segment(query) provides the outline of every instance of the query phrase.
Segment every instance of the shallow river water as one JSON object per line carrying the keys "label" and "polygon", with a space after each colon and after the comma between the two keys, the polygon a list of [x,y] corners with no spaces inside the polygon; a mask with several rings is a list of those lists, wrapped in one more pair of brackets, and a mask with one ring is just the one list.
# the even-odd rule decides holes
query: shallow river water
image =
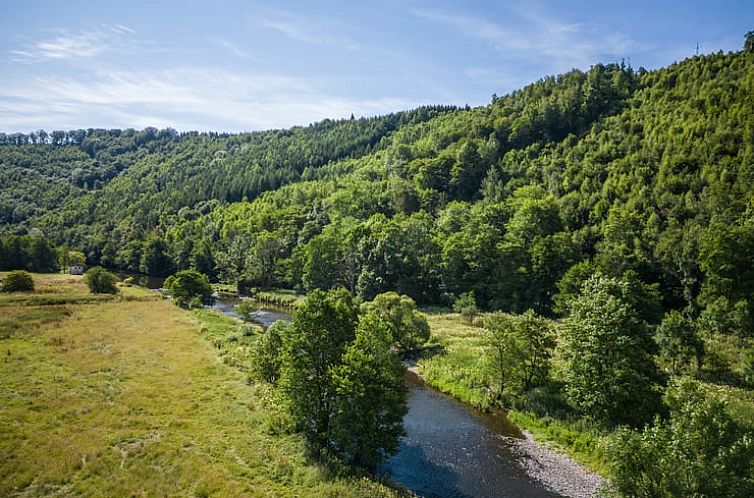
{"label": "shallow river water", "polygon": [[[400,446],[399,452],[380,467],[379,472],[389,474],[392,478],[418,495],[428,498],[490,498],[494,497],[517,498],[559,498],[563,496],[547,489],[539,482],[529,477],[519,463],[519,456],[508,438],[519,438],[523,435],[505,416],[504,412],[480,413],[425,385],[416,375],[409,372],[405,377],[409,388],[408,412],[403,421],[407,433]],[[277,320],[291,321],[290,312],[263,307],[254,315],[256,321],[266,328]],[[222,295],[212,307],[230,316],[237,316],[233,307],[240,302],[238,298]]]}
{"label": "shallow river water", "polygon": [[398,482],[419,495],[428,498],[504,497],[513,498],[554,498],[563,496],[547,489],[540,483],[528,476],[518,462],[520,457],[505,437],[522,437],[520,431],[507,420],[502,412],[490,414],[477,413],[459,402],[423,385],[416,375],[409,373],[406,378],[409,386],[408,412],[404,419],[404,424],[407,434],[400,446],[399,452],[384,464],[380,470],[389,474]]}
{"label": "shallow river water", "polygon": [[[290,322],[292,318],[291,313],[285,310],[269,307],[261,307],[252,314],[253,321],[266,329],[274,323],[279,320]],[[239,317],[234,308],[242,301],[237,297],[221,294],[215,301],[211,308],[217,309],[227,316]]]}

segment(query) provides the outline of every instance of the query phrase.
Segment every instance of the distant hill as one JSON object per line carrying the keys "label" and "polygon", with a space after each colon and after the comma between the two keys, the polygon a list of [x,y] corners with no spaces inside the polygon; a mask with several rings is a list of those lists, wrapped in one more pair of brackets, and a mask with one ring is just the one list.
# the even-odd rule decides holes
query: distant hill
{"label": "distant hill", "polygon": [[482,307],[552,314],[584,276],[598,270],[611,275],[630,275],[659,290],[664,308],[688,309],[694,314],[713,305],[730,314],[754,301],[754,52],[700,55],[655,71],[636,70],[623,64],[594,65],[590,70],[550,76],[479,108],[429,107],[372,119],[325,121],[307,127],[235,135],[180,133],[169,130],[93,130],[63,133],[0,136],[0,230],[4,233],[42,232],[55,242],[86,252],[89,263],[159,274],[191,266],[222,280],[258,287],[315,288],[342,285],[367,298],[393,288],[424,303],[445,303],[471,290]]}

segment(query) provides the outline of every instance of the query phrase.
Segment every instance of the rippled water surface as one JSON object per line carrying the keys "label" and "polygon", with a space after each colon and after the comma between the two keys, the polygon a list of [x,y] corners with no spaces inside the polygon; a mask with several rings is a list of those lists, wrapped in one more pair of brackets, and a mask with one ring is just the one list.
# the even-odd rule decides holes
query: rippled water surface
{"label": "rippled water surface", "polygon": [[413,376],[409,381],[409,411],[404,420],[407,435],[402,442],[399,452],[382,466],[381,471],[391,474],[395,480],[420,495],[429,498],[503,497],[514,498],[554,498],[562,496],[548,490],[538,482],[530,478],[517,463],[518,456],[503,436],[520,437],[520,432],[500,413],[489,415],[474,412],[460,403],[424,386]]}

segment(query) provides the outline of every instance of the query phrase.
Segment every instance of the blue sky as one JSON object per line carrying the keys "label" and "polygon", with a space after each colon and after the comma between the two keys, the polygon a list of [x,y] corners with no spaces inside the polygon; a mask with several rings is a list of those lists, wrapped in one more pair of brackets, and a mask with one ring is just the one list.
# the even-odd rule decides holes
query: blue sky
{"label": "blue sky", "polygon": [[102,127],[113,128],[173,127],[179,130],[240,131],[304,125],[321,119],[382,114],[426,104],[480,105],[542,77],[602,62],[629,60],[634,67],[656,68],[693,55],[698,41],[701,52],[740,50],[745,32],[754,29],[754,1],[642,1],[466,1],[400,0],[360,1],[241,1],[235,0],[137,1],[5,1],[0,18],[0,132]]}

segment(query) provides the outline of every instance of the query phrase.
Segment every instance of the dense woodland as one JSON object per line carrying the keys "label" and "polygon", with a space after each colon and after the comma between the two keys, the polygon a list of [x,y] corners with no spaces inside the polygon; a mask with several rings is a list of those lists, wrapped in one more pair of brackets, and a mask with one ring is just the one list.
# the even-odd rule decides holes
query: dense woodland
{"label": "dense woodland", "polygon": [[[218,282],[237,283],[240,289],[290,288],[307,292],[340,288],[367,301],[392,290],[423,305],[449,306],[462,296],[479,309],[519,314],[531,310],[520,326],[492,318],[485,328],[500,331],[506,342],[551,353],[555,343],[537,323],[538,317],[563,318],[558,355],[565,366],[559,387],[571,407],[606,426],[655,424],[646,433],[627,432],[617,453],[661,457],[671,444],[655,447],[658,436],[670,440],[698,415],[723,424],[717,433],[738,454],[718,455],[722,466],[741,465],[735,496],[746,496],[754,487],[750,463],[754,446],[714,403],[693,402],[700,393],[668,378],[700,370],[704,362],[719,362],[704,346],[705,333],[732,338],[742,349],[754,335],[754,36],[750,32],[744,51],[696,56],[653,72],[621,64],[596,64],[589,70],[548,77],[478,108],[428,107],[378,118],[325,121],[303,128],[235,135],[177,133],[171,130],[93,130],[0,136],[0,231],[30,245],[41,236],[84,254],[89,264],[166,276],[186,267],[196,269]],[[500,392],[504,404],[548,380],[548,373],[532,368]],[[714,496],[717,489],[676,488],[666,482],[645,496]],[[619,479],[632,471],[627,465],[614,471],[625,495],[645,495]],[[501,348],[501,365],[510,360],[511,348]],[[637,459],[634,472],[648,472]],[[529,342],[542,331],[539,345]]]}
{"label": "dense woodland", "polygon": [[475,109],[425,108],[380,118],[323,122],[304,128],[237,135],[179,134],[171,130],[95,130],[0,136],[0,217],[4,234],[43,234],[59,245],[84,252],[89,263],[162,275],[193,266],[217,280],[262,288],[281,287],[309,290],[340,285],[366,298],[393,289],[424,304],[446,304],[469,290],[483,308],[555,315],[584,276],[598,271],[613,276],[631,275],[661,293],[663,309],[686,310],[695,316],[712,306],[725,310],[748,309],[754,287],[752,193],[754,182],[754,84],[751,52],[699,56],[651,73],[612,63],[548,78]]}

